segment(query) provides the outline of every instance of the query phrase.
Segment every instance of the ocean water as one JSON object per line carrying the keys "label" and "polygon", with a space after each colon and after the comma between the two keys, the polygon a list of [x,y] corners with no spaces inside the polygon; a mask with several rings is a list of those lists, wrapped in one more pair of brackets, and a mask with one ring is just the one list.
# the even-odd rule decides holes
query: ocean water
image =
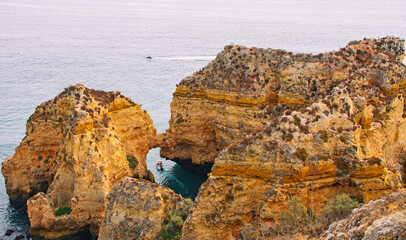
{"label": "ocean water", "polygon": [[[150,114],[159,132],[164,132],[168,127],[172,94],[180,80],[205,66],[225,45],[232,44],[283,49],[294,52],[319,53],[343,47],[351,40],[392,35],[406,38],[406,1],[400,0],[379,1],[375,0],[343,1],[323,0],[252,0],[248,1],[238,0],[84,0],[0,0],[0,161],[11,156],[25,134],[25,123],[37,105],[53,98],[66,87],[79,82],[90,88],[112,91],[117,90],[142,105]],[[148,155],[148,165],[153,171],[158,182],[185,196],[194,197],[205,178],[184,170],[171,161],[163,161],[167,171],[158,173],[153,166],[159,157],[159,149],[152,149]],[[26,215],[15,210],[9,204],[2,175],[0,178],[0,240],[8,228],[18,229],[18,234],[27,232],[28,224]],[[16,232],[8,239],[14,239]]]}

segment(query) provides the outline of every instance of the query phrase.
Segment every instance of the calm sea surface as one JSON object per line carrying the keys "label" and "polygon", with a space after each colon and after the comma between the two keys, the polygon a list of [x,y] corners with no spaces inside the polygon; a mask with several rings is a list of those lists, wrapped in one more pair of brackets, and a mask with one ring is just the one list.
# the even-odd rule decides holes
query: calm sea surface
{"label": "calm sea surface", "polygon": [[[406,38],[406,0],[369,1],[329,0],[252,0],[248,1],[206,0],[84,0],[0,0],[0,161],[12,156],[25,134],[25,123],[37,105],[53,98],[70,84],[83,83],[86,87],[110,91],[117,90],[142,105],[150,114],[159,133],[167,130],[170,116],[170,102],[177,83],[183,78],[205,66],[225,45],[232,44],[285,49],[294,52],[319,53],[343,47],[351,40],[392,35]],[[154,164],[159,157],[159,149],[152,149],[148,155],[148,163],[158,182],[185,196],[194,197],[205,178],[186,171],[172,162],[164,161],[167,171],[160,173],[155,172]],[[4,179],[0,175],[0,240],[8,228],[18,229],[20,234],[28,230],[27,216],[10,207],[4,184]],[[153,60],[146,60],[146,56],[152,56]]]}

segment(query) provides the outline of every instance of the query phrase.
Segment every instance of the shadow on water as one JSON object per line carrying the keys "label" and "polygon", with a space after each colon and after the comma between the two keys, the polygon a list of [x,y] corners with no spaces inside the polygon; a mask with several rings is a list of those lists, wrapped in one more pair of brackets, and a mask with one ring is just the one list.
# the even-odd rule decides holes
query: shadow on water
{"label": "shadow on water", "polygon": [[190,171],[183,169],[180,165],[176,164],[168,171],[168,175],[165,178],[161,184],[168,187],[185,197],[189,197],[194,198],[197,196],[201,184],[207,180],[207,177]]}
{"label": "shadow on water", "polygon": [[[193,198],[194,199],[197,195],[201,184],[207,180],[207,176],[202,175],[188,170],[183,169],[180,165],[172,161],[160,158],[159,153],[159,148],[151,149],[147,157],[147,161],[148,169],[150,169],[154,175],[156,182],[171,189],[175,192],[185,197]],[[159,172],[156,168],[156,162],[158,159],[162,159],[165,170]]]}

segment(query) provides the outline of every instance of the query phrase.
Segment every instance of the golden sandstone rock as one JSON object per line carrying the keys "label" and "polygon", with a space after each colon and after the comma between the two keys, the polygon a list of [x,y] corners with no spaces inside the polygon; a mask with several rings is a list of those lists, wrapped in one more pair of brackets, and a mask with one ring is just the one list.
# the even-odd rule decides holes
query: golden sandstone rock
{"label": "golden sandstone rock", "polygon": [[[186,220],[182,232],[182,239],[240,239],[244,229],[249,229],[251,235],[260,239],[272,238],[271,229],[278,220],[278,213],[287,208],[286,203],[295,197],[317,214],[334,196],[346,193],[364,204],[402,189],[405,177],[405,148],[406,141],[405,100],[406,68],[401,61],[405,56],[404,41],[393,37],[350,42],[344,49],[317,55],[290,53],[280,50],[227,46],[208,66],[181,81],[174,94],[171,110],[170,128],[163,134],[155,136],[155,130],[149,117],[140,107],[118,93],[108,93],[86,89],[81,85],[69,88],[55,99],[39,106],[27,123],[27,135],[12,158],[5,160],[2,170],[6,180],[6,187],[12,201],[23,206],[24,200],[41,191],[27,202],[32,233],[47,238],[78,234],[96,234],[104,220],[100,238],[105,239],[115,237],[152,239],[162,237],[158,232],[165,228],[165,215],[183,205],[181,198],[168,189],[146,182],[123,177],[146,178],[150,175],[146,169],[145,156],[151,147],[161,147],[161,156],[174,160],[184,167],[211,174],[201,187],[191,214]],[[387,211],[381,219],[357,229],[371,239],[381,234],[381,226],[390,227],[404,223],[404,212]],[[322,236],[335,238],[346,234],[340,225],[333,224],[328,233]],[[68,215],[56,216],[56,210],[71,211]],[[308,239],[310,235],[295,234],[294,239]],[[157,229],[150,228],[153,222]]]}
{"label": "golden sandstone rock", "polygon": [[[6,160],[3,164],[2,170],[6,180],[6,186],[11,200],[28,198],[38,192],[42,191],[28,201],[28,213],[31,224],[30,230],[32,234],[48,238],[53,238],[76,233],[80,231],[90,231],[96,236],[104,214],[104,203],[106,194],[126,176],[141,178],[148,178],[149,174],[146,165],[146,155],[156,134],[156,130],[149,115],[129,99],[116,92],[105,92],[88,89],[79,84],[68,88],[54,99],[39,106],[29,120],[27,124],[27,135],[13,157]],[[65,216],[55,216],[55,211],[59,208],[68,208],[72,210],[70,214]]]}
{"label": "golden sandstone rock", "polygon": [[[286,208],[286,203],[295,196],[304,204],[318,213],[323,206],[337,195],[345,193],[365,203],[396,191],[402,188],[402,176],[406,138],[406,123],[404,119],[404,89],[406,68],[399,60],[404,54],[403,41],[393,38],[375,40],[365,40],[351,44],[345,48],[335,52],[322,54],[320,57],[297,55],[286,53],[277,58],[279,78],[272,79],[256,92],[265,91],[271,83],[280,80],[276,96],[282,96],[283,102],[288,103],[280,114],[275,115],[278,104],[269,103],[273,108],[272,115],[262,129],[245,136],[228,146],[217,156],[209,178],[201,188],[192,214],[185,223],[183,230],[183,239],[235,239],[239,237],[244,226],[253,226],[256,236],[267,237],[267,229],[278,220],[277,213]],[[250,50],[241,48],[240,52],[249,51],[257,54],[248,59],[266,58],[266,54],[276,54],[277,50]],[[194,125],[193,118],[185,123],[172,124],[170,130],[173,137],[184,128],[185,124]],[[227,48],[220,56],[234,56],[230,60],[238,63],[240,55],[235,48]],[[221,124],[213,124],[214,135],[219,136],[223,134],[217,126],[225,124],[227,116]],[[260,108],[253,107],[251,111],[258,115],[265,114]],[[180,138],[169,139],[169,143],[177,143]],[[174,108],[172,117],[181,110]],[[255,88],[259,78],[250,84]],[[260,76],[266,76],[269,72],[260,72]],[[207,84],[215,80],[206,78]],[[217,114],[210,111],[206,116]],[[246,132],[240,130],[238,137]],[[190,101],[186,96],[181,101]],[[189,106],[197,111],[198,107]],[[289,58],[289,64],[283,63]]]}
{"label": "golden sandstone rock", "polygon": [[99,240],[122,239],[157,239],[162,235],[166,225],[175,224],[170,222],[172,218],[182,224],[184,219],[187,217],[192,204],[192,200],[186,201],[179,195],[167,188],[144,180],[138,180],[126,177],[122,182],[115,186],[107,196],[105,217],[100,229]]}
{"label": "golden sandstone rock", "polygon": [[375,115],[372,111],[382,98],[402,93],[405,83],[405,67],[400,61],[404,54],[403,41],[396,38],[389,38],[366,40],[353,42],[346,47],[333,52],[315,55],[307,54],[294,54],[280,50],[227,46],[214,60],[201,70],[182,80],[175,92],[171,107],[170,128],[160,138],[157,145],[161,147],[161,156],[175,161],[182,165],[199,171],[210,172],[214,160],[222,149],[253,131],[261,129],[268,123],[281,115],[286,110],[304,110],[313,103],[329,95],[334,88],[341,84],[350,89],[351,95],[364,97],[359,101],[366,101],[362,111],[358,111],[350,118],[368,129]]}

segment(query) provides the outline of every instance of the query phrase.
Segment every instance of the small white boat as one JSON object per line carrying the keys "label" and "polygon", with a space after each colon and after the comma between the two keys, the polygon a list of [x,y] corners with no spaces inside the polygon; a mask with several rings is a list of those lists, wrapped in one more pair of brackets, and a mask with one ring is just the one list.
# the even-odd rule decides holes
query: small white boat
{"label": "small white boat", "polygon": [[161,160],[159,160],[156,162],[156,166],[157,170],[161,171],[165,169],[164,168],[163,164]]}

